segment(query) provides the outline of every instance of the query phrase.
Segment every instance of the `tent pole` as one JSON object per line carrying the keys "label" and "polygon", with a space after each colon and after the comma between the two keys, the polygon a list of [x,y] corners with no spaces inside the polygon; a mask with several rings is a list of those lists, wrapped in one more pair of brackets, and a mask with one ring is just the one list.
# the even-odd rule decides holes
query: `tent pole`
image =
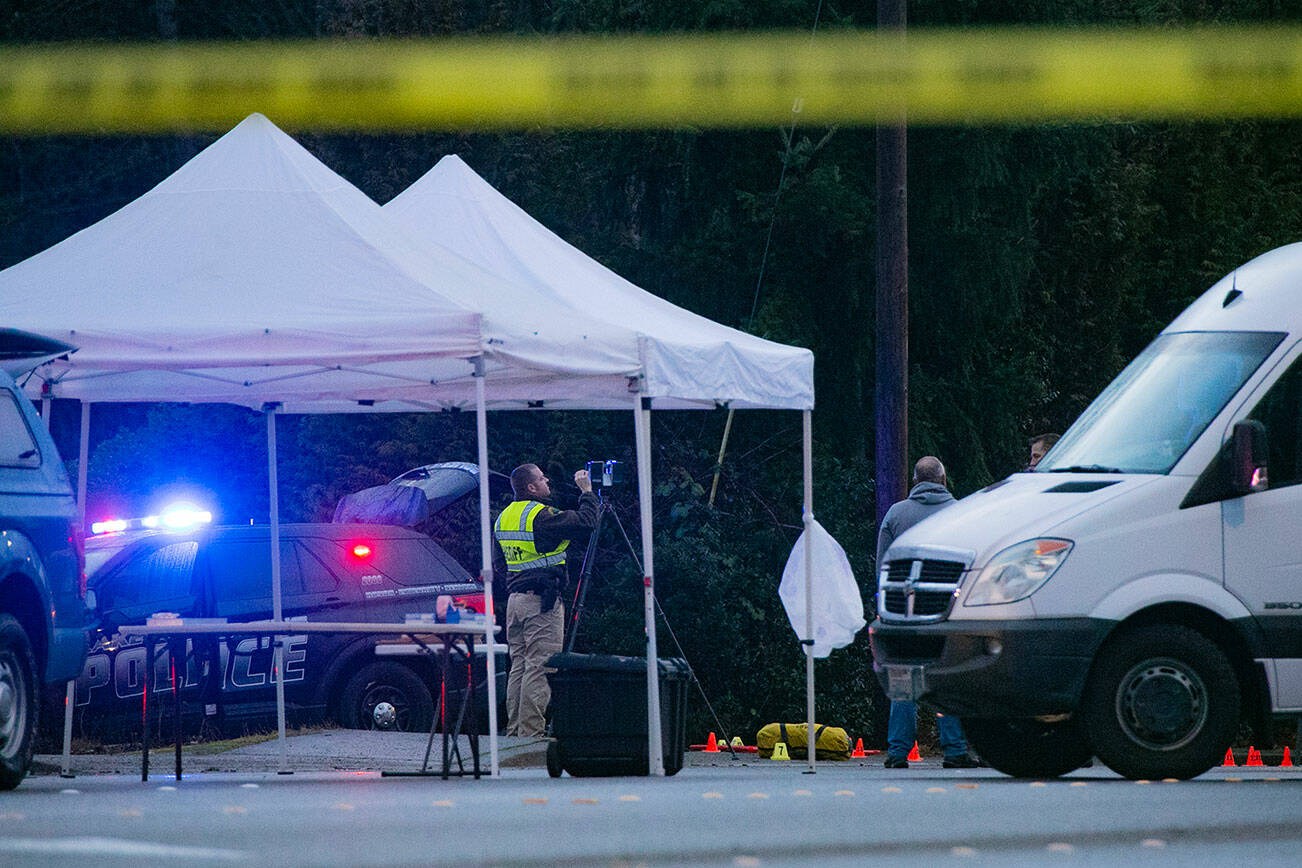
{"label": "tent pole", "polygon": [[[283,616],[281,587],[279,514],[276,439],[276,412],[278,404],[268,402],[263,407],[267,425],[267,439],[270,511],[270,547],[272,586],[273,621],[281,621]],[[287,764],[286,723],[285,719],[283,638],[273,637],[275,690],[279,749],[279,774],[290,774]]]}
{"label": "tent pole", "polygon": [[[84,534],[86,509],[87,470],[90,412],[90,403],[81,401],[81,422],[80,426],[77,495],[78,514],[77,531]],[[71,742],[76,692],[76,678],[69,680],[66,688],[62,752],[61,777],[69,778],[74,776],[71,770]],[[45,418],[48,430],[49,420],[48,414]]]}
{"label": "tent pole", "polygon": [[812,463],[812,410],[803,410],[803,477],[804,497],[803,520],[805,539],[804,555],[806,616],[805,631],[806,643],[803,647],[806,655],[807,733],[808,773],[816,773],[815,712],[815,682],[813,644],[812,582],[813,538],[812,528],[814,523],[813,508]]}
{"label": "tent pole", "polygon": [[484,361],[482,355],[475,360],[477,450],[479,467],[479,497],[481,544],[481,573],[485,602],[485,620],[486,668],[490,762],[490,775],[495,778],[500,777],[498,750],[498,732],[496,670],[494,629],[496,624],[493,600],[493,563],[490,547],[492,543],[489,506],[490,495],[484,372]]}
{"label": "tent pole", "polygon": [[649,775],[665,776],[661,727],[656,628],[654,613],[654,582],[651,496],[650,399],[638,396],[635,408],[635,430],[644,576],[644,613],[646,637]]}

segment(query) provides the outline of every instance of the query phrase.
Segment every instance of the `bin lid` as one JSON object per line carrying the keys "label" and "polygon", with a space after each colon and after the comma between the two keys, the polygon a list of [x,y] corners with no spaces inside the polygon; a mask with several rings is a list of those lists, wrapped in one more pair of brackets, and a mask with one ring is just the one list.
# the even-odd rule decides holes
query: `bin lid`
{"label": "bin lid", "polygon": [[[646,658],[615,655],[585,654],[569,652],[563,652],[554,655],[548,660],[546,665],[565,672],[584,671],[595,671],[617,673],[646,674]],[[690,670],[686,660],[682,658],[668,658],[660,657],[658,661],[659,674],[662,678],[671,676],[686,677]]]}

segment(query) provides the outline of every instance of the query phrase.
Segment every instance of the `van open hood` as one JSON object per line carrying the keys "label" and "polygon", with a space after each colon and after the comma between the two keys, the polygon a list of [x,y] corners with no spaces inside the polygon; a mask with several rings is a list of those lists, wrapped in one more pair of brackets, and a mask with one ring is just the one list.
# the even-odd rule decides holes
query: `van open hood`
{"label": "van open hood", "polygon": [[896,540],[891,547],[892,557],[899,557],[905,549],[916,545],[936,546],[973,552],[977,560],[972,566],[981,566],[992,555],[1015,543],[1039,536],[1053,536],[1054,529],[1070,519],[1113,499],[1136,490],[1162,477],[1150,475],[1039,473],[1018,473],[966,497],[911,528]]}

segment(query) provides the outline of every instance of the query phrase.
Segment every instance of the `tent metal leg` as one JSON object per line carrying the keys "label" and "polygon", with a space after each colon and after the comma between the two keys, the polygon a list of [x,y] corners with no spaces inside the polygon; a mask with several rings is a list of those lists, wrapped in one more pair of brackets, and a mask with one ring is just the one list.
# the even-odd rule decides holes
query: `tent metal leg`
{"label": "tent metal leg", "polygon": [[665,775],[659,694],[658,659],[654,613],[654,582],[651,495],[650,400],[638,397],[635,409],[635,430],[644,574],[644,613],[646,636],[649,774],[660,776]]}
{"label": "tent metal leg", "polygon": [[812,579],[812,552],[813,548],[812,529],[814,519],[813,510],[812,459],[812,412],[803,410],[803,486],[804,490],[803,521],[805,538],[804,557],[806,616],[805,630],[806,642],[803,647],[806,656],[807,732],[808,773],[816,773],[815,716],[815,677],[812,639],[814,633],[812,607],[813,586]]}
{"label": "tent metal leg", "polygon": [[[270,547],[272,586],[273,620],[278,622],[283,619],[281,584],[279,509],[276,440],[276,416],[277,404],[269,403],[263,407],[267,422],[267,441],[269,481]],[[279,755],[278,774],[288,774],[284,688],[284,649],[282,637],[273,637],[274,659],[273,670],[275,685]]]}
{"label": "tent metal leg", "polygon": [[479,467],[479,494],[481,545],[481,573],[484,586],[486,634],[486,671],[490,760],[490,775],[494,778],[500,777],[498,746],[498,718],[494,627],[496,622],[493,601],[493,572],[491,547],[492,542],[489,506],[490,497],[484,373],[483,357],[475,360],[477,447]]}

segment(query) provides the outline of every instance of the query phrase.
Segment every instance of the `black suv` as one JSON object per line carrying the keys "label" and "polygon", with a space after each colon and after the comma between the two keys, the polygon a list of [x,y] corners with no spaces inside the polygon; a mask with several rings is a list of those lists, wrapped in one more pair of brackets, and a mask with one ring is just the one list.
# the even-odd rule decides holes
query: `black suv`
{"label": "black suv", "polygon": [[[87,571],[100,611],[100,641],[92,648],[78,683],[76,719],[84,731],[100,733],[139,731],[145,650],[139,641],[124,642],[115,634],[118,625],[143,623],[160,610],[197,618],[222,618],[234,622],[268,619],[272,615],[269,529],[265,526],[228,526],[177,532],[129,532],[93,538],[86,545]],[[470,609],[483,610],[482,586],[431,539],[413,530],[393,526],[352,524],[282,524],[280,554],[283,617],[321,622],[402,622],[408,613],[433,612],[438,595],[449,595]],[[437,683],[437,669],[427,657],[378,658],[374,651],[379,635],[310,634],[285,637],[285,693],[287,709],[299,723],[331,715],[348,728],[429,730],[436,709],[429,685]],[[272,647],[267,638],[192,639],[182,689],[184,718],[218,724],[255,723],[275,717]],[[159,653],[151,691],[170,692],[169,658]],[[162,726],[172,702],[151,703],[152,726]],[[447,691],[454,695],[465,689],[466,667],[456,667]],[[475,663],[477,683],[483,684],[484,661],[480,655]],[[504,697],[504,666],[499,670],[499,697]]]}
{"label": "black suv", "polygon": [[[0,365],[0,789],[12,789],[23,779],[29,766],[38,730],[41,688],[57,689],[80,671],[87,647],[81,543],[76,527],[77,508],[66,474],[53,442],[32,407]],[[0,329],[0,356],[4,356],[8,340],[18,333]],[[45,729],[53,730],[59,723],[51,719]]]}

